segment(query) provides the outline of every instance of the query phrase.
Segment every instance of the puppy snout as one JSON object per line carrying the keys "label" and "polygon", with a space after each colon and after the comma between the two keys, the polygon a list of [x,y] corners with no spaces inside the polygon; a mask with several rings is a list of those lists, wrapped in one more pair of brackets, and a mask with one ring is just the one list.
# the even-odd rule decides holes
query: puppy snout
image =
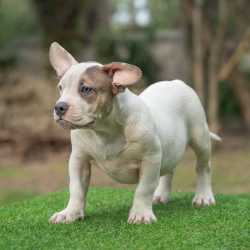
{"label": "puppy snout", "polygon": [[58,102],[57,104],[56,102],[55,109],[55,113],[59,116],[61,116],[65,114],[69,107],[69,105],[67,103],[63,102]]}

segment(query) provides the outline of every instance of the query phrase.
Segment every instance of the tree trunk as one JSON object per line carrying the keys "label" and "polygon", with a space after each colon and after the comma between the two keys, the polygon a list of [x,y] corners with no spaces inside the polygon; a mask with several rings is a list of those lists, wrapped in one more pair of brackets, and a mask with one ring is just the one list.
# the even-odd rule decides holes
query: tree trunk
{"label": "tree trunk", "polygon": [[243,54],[247,50],[249,46],[250,36],[250,25],[249,25],[246,30],[243,36],[240,40],[236,48],[230,57],[226,62],[221,70],[219,74],[219,80],[224,81],[228,78],[235,68],[240,60],[240,59]]}
{"label": "tree trunk", "polygon": [[44,41],[45,47],[48,47],[51,42],[57,41],[63,45],[68,47],[72,50],[75,46],[74,45],[75,41],[79,38],[76,34],[77,19],[79,15],[81,8],[81,4],[82,4],[80,0],[70,0],[72,1],[64,0],[56,0],[52,1],[48,0],[33,0],[36,9],[43,29],[44,35]]}
{"label": "tree trunk", "polygon": [[90,43],[92,39],[94,34],[103,28],[107,30],[109,26],[110,10],[109,0],[93,0],[89,3],[88,10],[85,17],[86,21],[86,28],[84,37],[85,37],[87,43]]}
{"label": "tree trunk", "polygon": [[247,80],[245,76],[236,68],[232,74],[231,79],[232,79],[231,84],[236,93],[238,97],[238,99],[241,109],[241,113],[245,127],[250,131],[250,89],[247,85]]}
{"label": "tree trunk", "polygon": [[193,75],[194,87],[203,105],[205,104],[204,85],[204,74],[203,55],[202,34],[202,0],[195,0],[194,5],[192,11],[192,26],[193,30],[192,35],[193,66]]}
{"label": "tree trunk", "polygon": [[56,0],[52,1],[48,0],[33,0],[36,9],[43,29],[44,35],[44,42],[46,47],[48,47],[52,41],[57,41],[68,49],[74,52],[75,49],[80,47],[78,46],[84,44],[86,45],[91,42],[93,35],[100,27],[107,26],[109,18],[109,0],[84,0],[86,1],[78,0]]}
{"label": "tree trunk", "polygon": [[211,47],[208,68],[208,84],[209,82],[208,91],[208,116],[209,124],[211,131],[217,132],[219,130],[218,113],[218,70],[223,42],[227,24],[228,20],[228,4],[226,0],[221,0],[218,2],[219,16],[219,22],[217,26],[217,29],[213,44]]}
{"label": "tree trunk", "polygon": [[136,26],[137,28],[136,17],[136,9],[134,0],[129,0],[128,3],[129,12],[131,16],[129,26],[130,24],[130,26],[133,30]]}

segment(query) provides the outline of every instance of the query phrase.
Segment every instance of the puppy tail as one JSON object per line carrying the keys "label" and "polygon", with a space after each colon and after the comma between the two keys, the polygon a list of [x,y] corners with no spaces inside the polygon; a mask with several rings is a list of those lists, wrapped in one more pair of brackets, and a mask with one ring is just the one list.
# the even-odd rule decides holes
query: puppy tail
{"label": "puppy tail", "polygon": [[210,138],[215,141],[221,141],[222,140],[219,136],[214,133],[210,132]]}

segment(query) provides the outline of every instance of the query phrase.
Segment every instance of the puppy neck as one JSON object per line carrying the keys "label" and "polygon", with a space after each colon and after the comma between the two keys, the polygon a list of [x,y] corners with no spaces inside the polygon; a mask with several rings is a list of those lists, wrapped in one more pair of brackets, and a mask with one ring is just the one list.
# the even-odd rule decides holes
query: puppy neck
{"label": "puppy neck", "polygon": [[115,96],[113,102],[112,110],[109,115],[105,119],[95,126],[92,130],[97,133],[103,133],[112,134],[121,133],[125,125],[128,118],[130,112],[129,111],[130,102],[132,93],[127,89],[126,89],[124,93],[121,93]]}

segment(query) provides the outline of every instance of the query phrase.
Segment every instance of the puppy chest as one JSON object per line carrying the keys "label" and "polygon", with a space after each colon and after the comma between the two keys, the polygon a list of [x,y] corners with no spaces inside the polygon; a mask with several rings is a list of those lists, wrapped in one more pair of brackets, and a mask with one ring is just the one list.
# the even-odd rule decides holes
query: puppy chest
{"label": "puppy chest", "polygon": [[112,178],[118,181],[124,183],[137,183],[139,178],[139,174],[140,162],[142,158],[143,153],[141,144],[137,142],[128,142],[123,134],[111,140],[101,138],[97,138],[96,142],[89,145],[87,149],[89,154],[92,158],[102,170]]}

